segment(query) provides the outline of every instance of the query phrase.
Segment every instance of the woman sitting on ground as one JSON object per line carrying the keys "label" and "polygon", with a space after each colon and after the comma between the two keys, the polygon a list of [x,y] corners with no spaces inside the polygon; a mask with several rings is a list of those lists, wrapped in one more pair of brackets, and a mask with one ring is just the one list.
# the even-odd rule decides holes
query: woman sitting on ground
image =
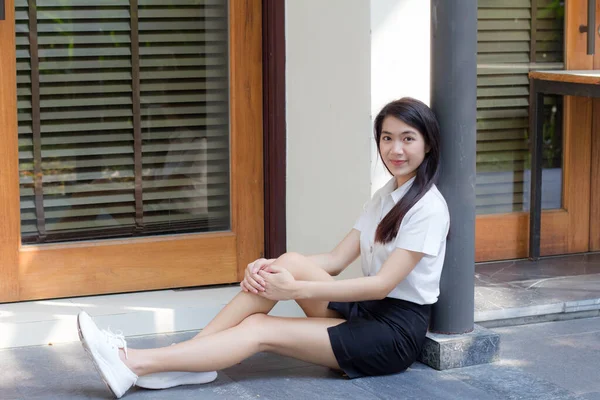
{"label": "woman sitting on ground", "polygon": [[[374,131],[380,157],[393,178],[373,195],[350,232],[331,253],[309,256],[289,252],[273,260],[260,259],[249,264],[241,285],[242,291],[193,339],[167,347],[152,349],[128,349],[123,336],[99,330],[87,313],[83,312],[77,317],[81,341],[110,390],[118,399],[133,385],[147,388],[162,389],[179,385],[205,383],[216,379],[216,371],[232,366],[261,351],[271,352],[343,371],[350,378],[397,373],[406,369],[418,358],[428,328],[431,305],[437,301],[449,225],[449,212],[445,201],[435,185],[440,163],[439,128],[433,112],[421,102],[407,97],[386,105],[375,118]],[[277,301],[295,299],[308,318],[281,318],[267,315]],[[333,279],[360,255],[364,277],[342,280]]]}

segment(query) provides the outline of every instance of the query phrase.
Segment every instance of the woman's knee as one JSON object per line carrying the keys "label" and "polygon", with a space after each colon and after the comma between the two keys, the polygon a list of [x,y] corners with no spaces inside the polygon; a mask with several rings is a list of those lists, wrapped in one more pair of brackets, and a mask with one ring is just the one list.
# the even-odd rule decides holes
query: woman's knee
{"label": "woman's knee", "polygon": [[302,280],[332,280],[333,278],[328,273],[313,262],[307,257],[299,253],[290,252],[284,254],[275,261],[274,264],[286,269],[293,275],[295,279]]}
{"label": "woman's knee", "polygon": [[307,258],[299,253],[292,252],[288,252],[277,258],[274,264],[287,270],[297,279],[305,266]]}
{"label": "woman's knee", "polygon": [[248,330],[243,334],[247,337],[251,336],[250,337],[254,339],[258,347],[258,351],[266,351],[266,341],[268,334],[271,317],[266,314],[262,313],[257,313],[249,316],[244,319],[240,324],[243,329]]}
{"label": "woman's knee", "polygon": [[278,265],[284,266],[289,265],[294,266],[300,264],[305,260],[306,260],[306,257],[299,253],[295,252],[286,252],[278,258],[276,259],[275,263]]}

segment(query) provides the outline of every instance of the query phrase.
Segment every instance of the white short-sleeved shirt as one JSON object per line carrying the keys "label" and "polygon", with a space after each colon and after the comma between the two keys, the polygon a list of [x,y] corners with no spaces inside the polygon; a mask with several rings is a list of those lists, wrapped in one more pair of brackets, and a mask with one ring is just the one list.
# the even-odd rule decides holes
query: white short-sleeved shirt
{"label": "white short-sleeved shirt", "polygon": [[446,239],[449,229],[449,213],[447,205],[443,197],[435,185],[407,212],[403,219],[395,239],[384,245],[380,243],[375,243],[375,234],[378,224],[392,208],[408,192],[414,181],[414,177],[397,189],[395,177],[375,193],[373,197],[366,205],[363,213],[353,228],[361,232],[360,237],[360,248],[362,269],[365,276],[371,276],[376,275],[394,250],[398,248],[424,253],[423,257],[407,277],[396,286],[387,296],[404,300],[419,304],[432,304],[436,302],[439,295],[439,285],[446,249]]}

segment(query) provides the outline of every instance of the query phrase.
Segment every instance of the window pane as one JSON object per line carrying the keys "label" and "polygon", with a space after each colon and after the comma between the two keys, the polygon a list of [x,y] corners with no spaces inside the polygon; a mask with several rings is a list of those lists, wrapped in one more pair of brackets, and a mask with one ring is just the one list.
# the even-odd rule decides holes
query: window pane
{"label": "window pane", "polygon": [[[528,127],[529,88],[528,71],[542,69],[564,69],[563,61],[564,51],[563,43],[564,3],[541,0],[537,1],[537,10],[533,10],[530,1],[515,2],[479,0],[478,15],[477,140],[477,158],[476,201],[478,214],[486,214],[525,211],[529,209],[529,192],[530,160]],[[546,107],[545,115],[542,184],[542,202],[545,209],[562,207],[562,97],[549,95],[545,100]]]}
{"label": "window pane", "polygon": [[[68,240],[178,232],[226,230],[230,228],[229,162],[228,25],[226,0],[177,0],[169,1],[139,0],[137,10],[132,13],[129,1],[40,1],[34,12],[37,25],[31,26],[27,1],[16,0],[16,10],[22,237],[24,242]],[[36,166],[42,184],[35,185]]]}
{"label": "window pane", "polygon": [[140,5],[140,38],[141,100],[143,151],[144,221],[146,225],[160,225],[204,220],[211,230],[229,228],[229,134],[228,79],[228,38],[226,1],[211,7],[185,6],[173,6],[163,2],[141,0]]}

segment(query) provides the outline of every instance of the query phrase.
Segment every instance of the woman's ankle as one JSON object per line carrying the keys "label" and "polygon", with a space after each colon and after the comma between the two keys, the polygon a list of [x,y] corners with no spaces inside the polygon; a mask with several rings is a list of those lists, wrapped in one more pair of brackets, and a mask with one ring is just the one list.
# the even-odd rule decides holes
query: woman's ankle
{"label": "woman's ankle", "polygon": [[124,349],[119,349],[119,357],[123,362],[132,372],[138,376],[142,376],[148,374],[147,368],[144,368],[143,364],[140,360],[139,354],[136,350],[132,349],[128,349],[127,353],[126,355]]}

